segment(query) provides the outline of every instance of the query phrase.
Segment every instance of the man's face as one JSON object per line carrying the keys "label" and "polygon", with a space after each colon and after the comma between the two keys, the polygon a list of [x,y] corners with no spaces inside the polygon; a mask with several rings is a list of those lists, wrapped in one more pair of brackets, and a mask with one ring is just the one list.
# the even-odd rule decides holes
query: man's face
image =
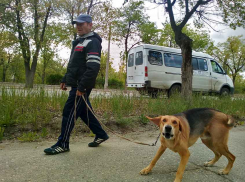
{"label": "man's face", "polygon": [[78,35],[81,36],[86,34],[90,32],[92,28],[92,23],[89,23],[86,22],[82,23],[76,23],[76,27]]}

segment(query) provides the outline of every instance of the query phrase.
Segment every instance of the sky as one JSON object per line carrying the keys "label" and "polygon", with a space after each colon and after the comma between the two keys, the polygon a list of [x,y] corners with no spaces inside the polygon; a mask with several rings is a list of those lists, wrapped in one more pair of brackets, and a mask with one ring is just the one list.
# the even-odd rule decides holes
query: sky
{"label": "sky", "polygon": [[[237,28],[236,30],[233,30],[227,26],[216,25],[215,27],[214,25],[215,30],[218,30],[218,32],[213,31],[210,27],[208,30],[210,31],[210,36],[211,38],[215,43],[216,44],[220,42],[225,42],[229,36],[234,36],[243,35],[244,39],[245,37],[245,29],[241,28]],[[162,5],[157,7],[154,3],[145,2],[145,6],[147,9],[145,13],[150,17],[150,22],[155,22],[158,28],[162,28],[162,25],[168,17],[164,11],[164,10]],[[112,65],[117,71],[119,68],[120,56],[120,52],[125,48],[121,47],[118,47],[115,43],[113,44],[112,42],[111,47],[111,56],[114,60]],[[113,6],[118,8],[122,6],[124,0],[112,0]],[[69,58],[70,50],[67,50],[60,48],[62,55],[65,55],[63,59],[67,59]],[[108,42],[104,39],[102,45],[104,51],[107,51],[108,46]]]}

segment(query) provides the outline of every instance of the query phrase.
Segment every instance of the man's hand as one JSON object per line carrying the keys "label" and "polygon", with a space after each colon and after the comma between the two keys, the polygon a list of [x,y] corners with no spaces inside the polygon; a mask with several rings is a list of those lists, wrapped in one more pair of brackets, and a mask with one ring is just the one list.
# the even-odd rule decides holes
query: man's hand
{"label": "man's hand", "polygon": [[65,83],[61,83],[60,86],[61,89],[66,91],[67,90],[67,86],[66,88]]}
{"label": "man's hand", "polygon": [[84,92],[80,92],[78,89],[76,93],[77,96],[81,96],[85,94]]}

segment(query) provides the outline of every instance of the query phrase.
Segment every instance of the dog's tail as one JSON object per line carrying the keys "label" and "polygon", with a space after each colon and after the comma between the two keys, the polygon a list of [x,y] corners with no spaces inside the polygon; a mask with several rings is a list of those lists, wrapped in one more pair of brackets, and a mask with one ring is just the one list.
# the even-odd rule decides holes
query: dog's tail
{"label": "dog's tail", "polygon": [[227,123],[229,127],[231,127],[235,126],[235,121],[233,117],[229,115],[227,115],[228,121]]}

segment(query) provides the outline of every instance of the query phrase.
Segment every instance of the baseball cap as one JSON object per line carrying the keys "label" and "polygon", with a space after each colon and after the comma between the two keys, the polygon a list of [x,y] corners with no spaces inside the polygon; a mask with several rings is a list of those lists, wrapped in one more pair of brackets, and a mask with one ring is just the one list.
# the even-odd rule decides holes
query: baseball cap
{"label": "baseball cap", "polygon": [[92,22],[92,17],[90,15],[86,14],[80,14],[76,19],[72,21],[72,24],[81,23],[87,22],[90,23]]}

